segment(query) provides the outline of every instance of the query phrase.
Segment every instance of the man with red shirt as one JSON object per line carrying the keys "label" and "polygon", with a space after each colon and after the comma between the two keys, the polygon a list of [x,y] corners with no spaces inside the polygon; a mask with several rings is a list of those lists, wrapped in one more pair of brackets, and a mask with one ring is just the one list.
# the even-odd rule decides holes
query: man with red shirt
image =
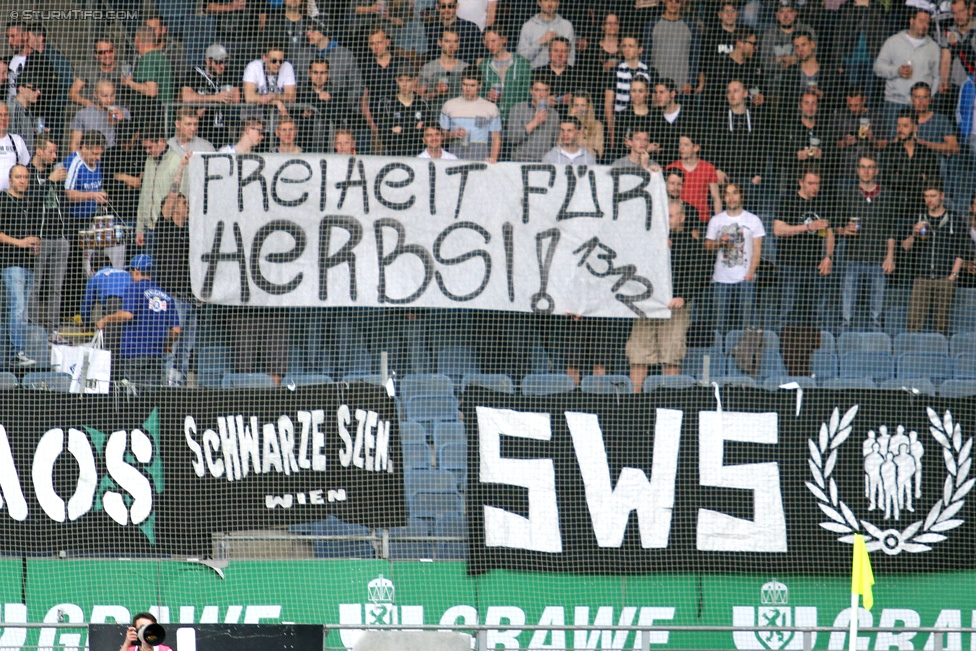
{"label": "man with red shirt", "polygon": [[679,139],[679,151],[680,159],[668,165],[666,169],[678,168],[684,172],[684,181],[681,199],[696,208],[701,222],[708,222],[712,215],[722,212],[722,203],[719,191],[719,181],[715,167],[710,163],[699,158],[700,145],[696,141],[696,137],[684,132]]}

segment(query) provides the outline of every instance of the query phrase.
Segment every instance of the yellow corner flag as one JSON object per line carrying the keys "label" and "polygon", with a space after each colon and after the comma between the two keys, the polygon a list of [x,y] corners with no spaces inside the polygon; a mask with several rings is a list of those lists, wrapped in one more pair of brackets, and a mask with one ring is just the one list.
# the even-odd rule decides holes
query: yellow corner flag
{"label": "yellow corner flag", "polygon": [[869,611],[873,605],[873,596],[872,587],[875,582],[871,565],[864,537],[859,534],[855,534],[853,548],[852,585],[852,595],[863,595],[863,606]]}

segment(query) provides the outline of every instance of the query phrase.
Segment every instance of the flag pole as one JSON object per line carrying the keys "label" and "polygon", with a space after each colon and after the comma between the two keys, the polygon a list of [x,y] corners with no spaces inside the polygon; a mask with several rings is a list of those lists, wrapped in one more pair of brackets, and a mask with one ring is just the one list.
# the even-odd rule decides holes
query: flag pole
{"label": "flag pole", "polygon": [[861,534],[854,534],[852,566],[851,599],[849,645],[849,651],[857,651],[857,637],[859,610],[859,597],[863,596],[864,607],[870,611],[874,603],[872,587],[875,582],[865,539]]}
{"label": "flag pole", "polygon": [[856,644],[858,628],[859,600],[859,593],[851,593],[851,609],[849,637],[849,651],[857,651]]}

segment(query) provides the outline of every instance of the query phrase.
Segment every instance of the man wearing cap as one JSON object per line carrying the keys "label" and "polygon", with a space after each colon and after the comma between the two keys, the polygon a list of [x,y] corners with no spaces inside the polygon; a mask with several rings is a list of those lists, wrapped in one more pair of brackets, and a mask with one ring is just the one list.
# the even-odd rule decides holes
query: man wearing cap
{"label": "man wearing cap", "polygon": [[317,60],[327,62],[329,67],[329,78],[333,87],[345,94],[345,106],[356,107],[363,92],[363,82],[361,70],[352,51],[331,38],[328,28],[320,21],[313,18],[306,21],[306,39],[310,45],[295,62],[295,73],[298,77],[300,84],[309,81],[309,62]]}
{"label": "man wearing cap", "polygon": [[140,387],[158,385],[162,383],[163,357],[180,334],[180,323],[174,300],[152,280],[153,268],[152,258],[144,254],[133,256],[129,266],[132,283],[127,289],[120,309],[99,319],[96,325],[101,330],[111,323],[122,323],[122,332],[119,356],[119,376]]}
{"label": "man wearing cap", "polygon": [[801,23],[797,23],[798,11],[793,0],[780,0],[775,15],[777,24],[766,31],[762,39],[760,53],[765,69],[766,76],[771,77],[772,85],[777,86],[783,77],[784,71],[798,62],[798,58],[794,52],[793,41],[794,34],[799,31],[814,32],[809,26]]}
{"label": "man wearing cap", "polygon": [[231,142],[236,129],[235,111],[224,110],[223,105],[241,103],[241,89],[228,69],[231,63],[229,53],[223,45],[216,43],[207,48],[205,54],[205,65],[193,67],[182,84],[181,98],[184,103],[203,103],[214,104],[212,108],[197,107],[199,136],[217,146]]}
{"label": "man wearing cap", "polygon": [[20,135],[23,139],[29,151],[33,150],[34,137],[37,132],[38,121],[32,115],[42,94],[42,90],[39,84],[39,80],[30,73],[23,73],[18,76],[17,85],[17,92],[14,98],[7,102],[10,116],[8,128],[10,132]]}

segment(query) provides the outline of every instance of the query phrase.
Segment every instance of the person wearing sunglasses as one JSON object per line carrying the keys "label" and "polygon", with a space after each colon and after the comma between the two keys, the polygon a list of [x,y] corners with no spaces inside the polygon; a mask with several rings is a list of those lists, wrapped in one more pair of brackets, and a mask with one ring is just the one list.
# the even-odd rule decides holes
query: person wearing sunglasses
{"label": "person wearing sunglasses", "polygon": [[288,114],[284,104],[295,102],[297,91],[297,82],[292,64],[284,59],[284,48],[276,44],[269,44],[261,58],[251,61],[245,69],[243,76],[244,99],[246,103],[263,105],[274,104],[282,115]]}
{"label": "person wearing sunglasses", "polygon": [[8,128],[10,132],[18,134],[23,138],[28,150],[32,150],[35,134],[40,123],[31,117],[42,94],[38,80],[29,71],[18,76],[17,81],[17,92],[14,98],[6,102],[10,115],[10,119]]}
{"label": "person wearing sunglasses", "polygon": [[[121,81],[122,73],[125,66],[119,59],[114,41],[107,37],[99,37],[92,52],[93,56],[86,65],[75,69],[79,72],[75,78],[68,95],[70,101],[82,107],[95,106],[97,98],[95,92],[96,84],[102,79],[110,79],[118,90],[122,86]],[[120,97],[120,104],[128,107],[127,98]]]}
{"label": "person wearing sunglasses", "polygon": [[437,18],[427,24],[427,42],[432,45],[438,43],[444,29],[449,28],[457,32],[459,39],[459,45],[456,57],[472,66],[486,55],[482,41],[482,32],[477,25],[457,16],[459,0],[437,0]]}

